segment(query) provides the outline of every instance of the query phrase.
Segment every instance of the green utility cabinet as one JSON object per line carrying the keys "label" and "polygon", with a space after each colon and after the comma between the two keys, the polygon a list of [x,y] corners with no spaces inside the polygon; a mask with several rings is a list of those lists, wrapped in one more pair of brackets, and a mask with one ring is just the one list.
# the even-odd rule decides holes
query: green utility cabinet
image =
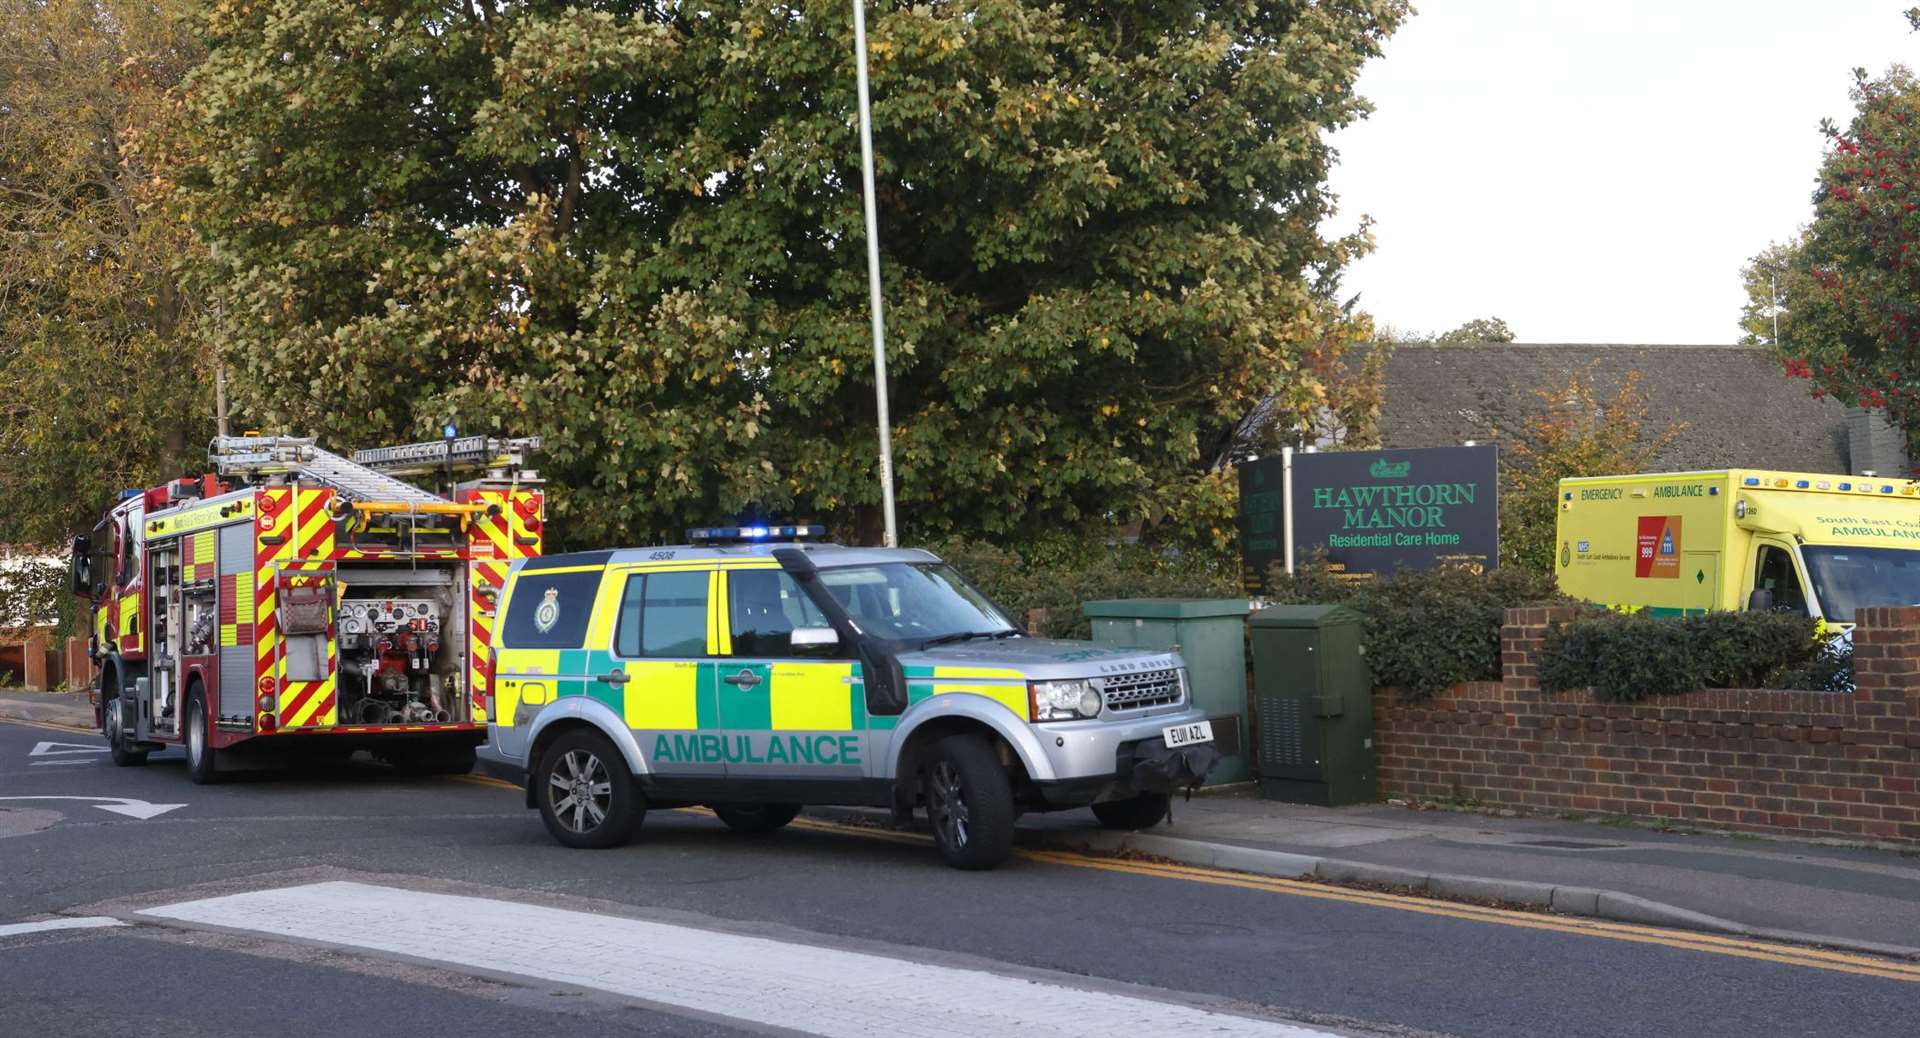
{"label": "green utility cabinet", "polygon": [[1363,654],[1360,615],[1344,606],[1275,606],[1254,614],[1250,619],[1259,745],[1260,789],[1270,799],[1333,806],[1377,800],[1377,755],[1373,742],[1371,681]]}
{"label": "green utility cabinet", "polygon": [[1188,666],[1192,700],[1210,719],[1221,761],[1207,776],[1207,785],[1244,781],[1251,777],[1251,765],[1246,749],[1246,708],[1245,619],[1251,607],[1247,599],[1143,599],[1087,601],[1081,607],[1091,622],[1093,640],[1104,644],[1155,651],[1179,651]]}

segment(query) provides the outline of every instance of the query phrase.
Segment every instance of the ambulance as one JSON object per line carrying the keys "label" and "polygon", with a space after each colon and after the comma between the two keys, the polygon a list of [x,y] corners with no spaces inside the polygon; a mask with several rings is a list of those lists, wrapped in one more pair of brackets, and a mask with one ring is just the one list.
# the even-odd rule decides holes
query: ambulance
{"label": "ambulance", "polygon": [[1689,615],[1714,610],[1779,610],[1803,613],[1849,629],[1859,608],[1920,603],[1920,484],[1875,477],[1734,469],[1566,479],[1559,483],[1556,572],[1560,589],[1573,597],[1618,608],[1646,609],[1655,615]]}
{"label": "ambulance", "polygon": [[686,545],[577,553],[516,561],[507,574],[490,649],[489,742],[482,759],[525,783],[526,799],[559,844],[602,849],[627,842],[649,809],[704,805],[735,831],[766,832],[788,824],[806,804],[890,807],[901,820],[924,808],[940,853],[954,868],[989,869],[1009,855],[1017,813],[1088,807],[1110,828],[1142,828],[1167,816],[1170,792],[1197,785],[1219,758],[1180,654],[1030,637],[949,565],[928,551],[817,544],[817,526],[696,528]]}

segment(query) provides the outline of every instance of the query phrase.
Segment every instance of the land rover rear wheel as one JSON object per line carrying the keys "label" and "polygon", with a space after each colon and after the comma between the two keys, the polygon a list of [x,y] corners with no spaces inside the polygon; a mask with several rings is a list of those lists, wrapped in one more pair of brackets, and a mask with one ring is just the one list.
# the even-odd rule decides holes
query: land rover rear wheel
{"label": "land rover rear wheel", "polygon": [[544,752],[533,776],[535,798],[543,821],[551,835],[562,845],[582,849],[604,849],[619,846],[629,841],[645,817],[646,804],[615,745],[596,731],[580,730],[561,735]]}

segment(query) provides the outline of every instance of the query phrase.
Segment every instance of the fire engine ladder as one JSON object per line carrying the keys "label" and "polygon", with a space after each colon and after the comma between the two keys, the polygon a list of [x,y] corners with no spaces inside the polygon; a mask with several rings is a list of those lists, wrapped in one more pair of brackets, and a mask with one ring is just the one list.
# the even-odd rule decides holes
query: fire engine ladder
{"label": "fire engine ladder", "polygon": [[209,448],[209,460],[222,475],[240,475],[253,480],[276,476],[310,479],[331,487],[352,502],[390,502],[404,506],[448,506],[445,498],[316,446],[312,438],[277,436],[216,437]]}

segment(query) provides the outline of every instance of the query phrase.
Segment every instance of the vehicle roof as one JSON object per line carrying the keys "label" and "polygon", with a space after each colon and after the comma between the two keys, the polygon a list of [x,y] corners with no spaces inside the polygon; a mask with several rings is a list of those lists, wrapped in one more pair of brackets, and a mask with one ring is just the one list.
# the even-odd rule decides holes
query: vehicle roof
{"label": "vehicle roof", "polygon": [[[845,546],[829,543],[782,541],[716,545],[672,545],[577,552],[544,556],[525,560],[521,568],[545,569],[593,565],[615,565],[667,561],[679,562],[761,558],[771,558],[774,551],[781,548],[799,548],[808,554],[820,569],[894,562],[923,563],[941,561],[936,555],[922,549]],[[658,558],[660,552],[673,552],[670,561]]]}

